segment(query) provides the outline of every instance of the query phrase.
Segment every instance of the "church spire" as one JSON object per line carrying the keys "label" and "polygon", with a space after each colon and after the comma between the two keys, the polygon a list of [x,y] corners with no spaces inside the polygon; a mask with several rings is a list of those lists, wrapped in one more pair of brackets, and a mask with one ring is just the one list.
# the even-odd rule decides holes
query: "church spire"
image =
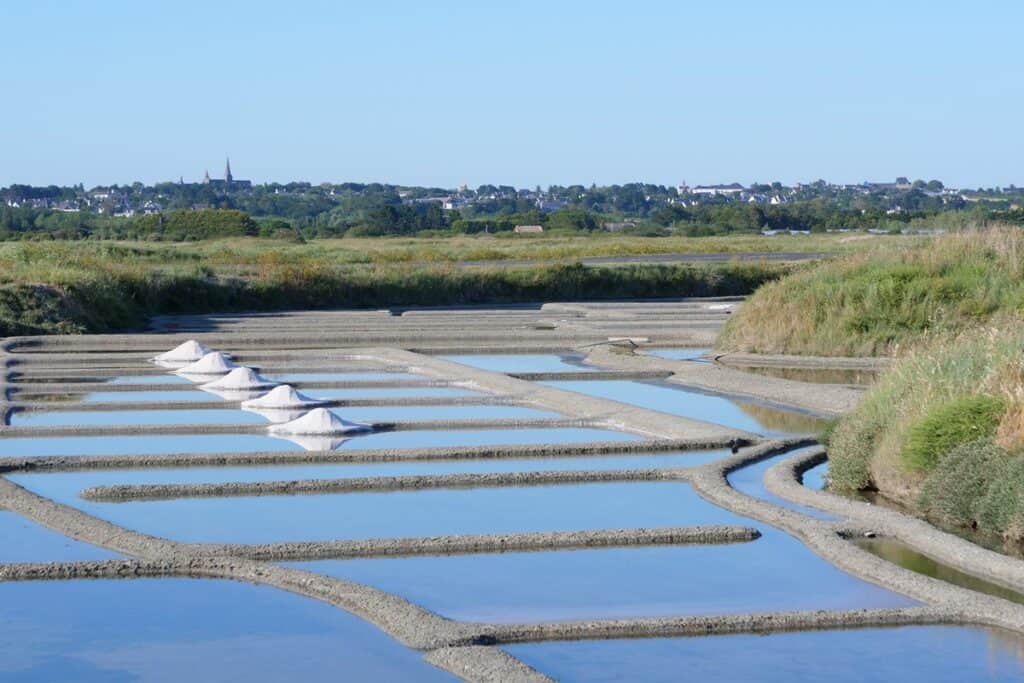
{"label": "church spire", "polygon": [[226,184],[230,184],[232,181],[232,176],[229,157],[227,157],[226,162],[224,178]]}

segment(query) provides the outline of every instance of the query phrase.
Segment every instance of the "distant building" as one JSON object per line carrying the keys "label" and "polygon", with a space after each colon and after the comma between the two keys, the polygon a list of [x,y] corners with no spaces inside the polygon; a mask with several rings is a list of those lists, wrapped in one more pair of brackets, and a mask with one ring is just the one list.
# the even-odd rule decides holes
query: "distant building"
{"label": "distant building", "polygon": [[903,191],[912,189],[912,183],[905,177],[898,177],[894,183],[866,182],[863,185],[870,190],[875,191],[889,191],[898,190]]}
{"label": "distant building", "polygon": [[568,203],[567,201],[556,199],[550,199],[538,198],[535,202],[537,209],[543,212],[550,212],[558,210],[565,207]]}
{"label": "distant building", "polygon": [[743,186],[736,182],[726,185],[696,186],[690,190],[691,194],[714,196],[722,195],[726,196],[739,194],[744,191]]}
{"label": "distant building", "polygon": [[465,198],[457,197],[447,197],[442,203],[442,208],[445,210],[456,210],[471,205],[471,201]]}
{"label": "distant building", "polygon": [[234,178],[231,171],[230,162],[229,157],[226,161],[225,171],[223,179],[212,179],[207,171],[204,172],[203,184],[221,188],[234,188],[238,189],[243,188],[250,188],[252,184],[251,180],[239,180]]}
{"label": "distant building", "polygon": [[516,225],[514,228],[514,233],[522,234],[527,233],[542,233],[544,230],[542,226],[538,225]]}

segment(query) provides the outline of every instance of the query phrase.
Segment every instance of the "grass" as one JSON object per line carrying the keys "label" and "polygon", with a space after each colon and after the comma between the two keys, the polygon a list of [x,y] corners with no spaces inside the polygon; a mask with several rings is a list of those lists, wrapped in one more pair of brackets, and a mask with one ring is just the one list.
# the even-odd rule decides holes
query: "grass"
{"label": "grass", "polygon": [[427,265],[406,263],[356,264],[332,259],[329,250],[251,241],[172,246],[119,243],[21,243],[0,251],[0,335],[41,333],[102,332],[138,328],[152,315],[222,311],[379,307],[407,305],[499,304],[552,300],[584,300],[748,294],[762,284],[785,273],[788,266],[775,263],[728,263],[689,265],[635,265],[604,268],[560,263],[540,266],[461,268],[445,263]]}
{"label": "grass", "polygon": [[780,235],[771,237],[748,235],[691,238],[687,237],[651,238],[604,233],[565,235],[517,235],[508,234],[426,238],[350,238],[317,240],[304,244],[294,244],[270,239],[242,238],[183,243],[86,241],[82,242],[20,242],[0,243],[0,265],[17,267],[23,261],[38,261],[43,254],[49,260],[78,260],[98,257],[105,261],[129,258],[150,263],[207,264],[221,269],[230,268],[242,271],[269,263],[299,263],[314,259],[335,264],[379,265],[470,261],[545,260],[570,260],[587,257],[677,253],[818,252],[842,252],[860,249],[876,241],[905,242],[914,238],[862,235],[830,234],[803,236]]}
{"label": "grass", "polygon": [[1014,227],[995,227],[954,233],[905,243],[888,243],[824,261],[761,289],[732,316],[717,343],[722,350],[831,356],[890,355],[927,333],[954,333],[986,321],[1000,313],[1019,314],[1024,311],[1024,232]]}
{"label": "grass", "polygon": [[[817,252],[859,249],[879,238],[863,235],[683,237],[650,238],[603,233],[590,235],[485,235],[427,238],[348,238],[299,243],[253,237],[186,243],[105,241],[0,243],[0,334],[91,332],[132,329],[141,325],[147,316],[164,313],[404,305],[503,303],[557,299],[570,300],[748,294],[758,286],[787,272],[788,267],[772,263],[732,263],[697,265],[637,265],[580,269],[573,261],[581,257],[673,253]],[[543,264],[526,267],[506,263],[517,259],[540,260]],[[483,266],[468,268],[455,266],[459,261],[484,261]]]}

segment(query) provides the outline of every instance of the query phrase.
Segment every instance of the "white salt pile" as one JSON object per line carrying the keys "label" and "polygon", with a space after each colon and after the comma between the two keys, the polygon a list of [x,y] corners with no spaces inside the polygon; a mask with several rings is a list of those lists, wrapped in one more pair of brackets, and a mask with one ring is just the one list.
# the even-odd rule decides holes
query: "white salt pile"
{"label": "white salt pile", "polygon": [[300,418],[283,424],[272,425],[268,428],[271,433],[278,434],[301,435],[339,435],[369,431],[373,428],[368,425],[347,421],[325,408],[316,408]]}
{"label": "white salt pile", "polygon": [[224,354],[216,351],[206,354],[199,360],[183,367],[176,371],[177,374],[188,375],[223,375],[239,367]]}
{"label": "white salt pile", "polygon": [[243,408],[262,409],[294,409],[309,408],[323,405],[325,402],[305,395],[297,391],[291,385],[280,385],[261,397],[247,401],[243,404]]}
{"label": "white salt pile", "polygon": [[188,340],[171,350],[158,355],[151,359],[154,362],[181,363],[191,363],[199,360],[204,356],[212,351],[212,350],[199,342],[192,340]]}
{"label": "white salt pile", "polygon": [[222,390],[237,391],[264,389],[276,386],[277,383],[261,376],[250,367],[237,367],[219,379],[204,384],[202,388]]}

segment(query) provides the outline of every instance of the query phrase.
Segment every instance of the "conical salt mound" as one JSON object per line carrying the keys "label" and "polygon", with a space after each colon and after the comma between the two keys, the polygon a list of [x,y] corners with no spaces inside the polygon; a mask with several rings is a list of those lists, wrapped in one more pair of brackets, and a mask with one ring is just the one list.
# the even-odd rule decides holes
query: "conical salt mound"
{"label": "conical salt mound", "polygon": [[373,428],[368,425],[350,422],[343,419],[325,408],[316,408],[300,418],[283,424],[272,425],[268,428],[271,433],[280,434],[321,436],[340,435],[368,431]]}
{"label": "conical salt mound", "polygon": [[262,377],[251,368],[247,367],[239,367],[232,370],[221,378],[204,384],[202,388],[237,391],[263,389],[275,386],[277,383]]}
{"label": "conical salt mound", "polygon": [[212,351],[212,350],[199,342],[192,340],[188,340],[171,350],[158,355],[150,360],[157,362],[180,363],[191,363],[199,360],[204,356]]}
{"label": "conical salt mound", "polygon": [[220,375],[227,374],[238,366],[229,359],[225,354],[215,351],[206,354],[199,360],[183,367],[176,371],[177,374],[190,375]]}
{"label": "conical salt mound", "polygon": [[324,401],[311,398],[297,391],[291,385],[280,385],[261,397],[243,403],[243,408],[262,409],[297,409],[308,408],[323,405]]}

